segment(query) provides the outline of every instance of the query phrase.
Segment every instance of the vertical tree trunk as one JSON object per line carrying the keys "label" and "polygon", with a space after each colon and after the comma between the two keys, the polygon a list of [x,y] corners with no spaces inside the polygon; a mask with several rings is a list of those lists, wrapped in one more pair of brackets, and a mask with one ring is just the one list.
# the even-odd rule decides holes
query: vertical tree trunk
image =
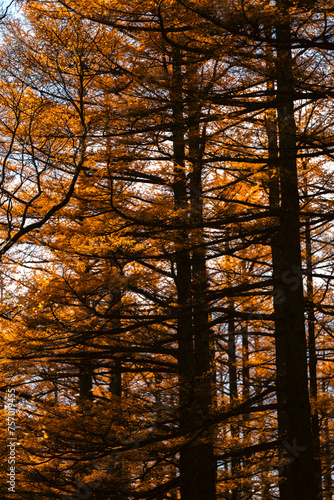
{"label": "vertical tree trunk", "polygon": [[[246,322],[243,327],[242,334],[242,401],[247,401],[250,396],[250,378],[249,355],[249,348],[248,325]],[[249,440],[250,436],[249,429],[249,416],[246,412],[243,417],[243,425],[242,430],[244,447],[246,448],[250,444]],[[242,481],[242,492],[244,496],[250,500],[253,498],[252,491],[252,480],[247,478]],[[242,462],[243,469],[247,470],[250,462],[250,458],[244,458]]]}
{"label": "vertical tree trunk", "polygon": [[[274,109],[270,109],[267,113],[266,120],[266,130],[268,141],[268,176],[269,200],[270,208],[275,212],[274,223],[279,227],[279,220],[277,216],[280,205],[279,159],[278,143],[277,114]],[[284,344],[285,339],[284,334],[284,323],[276,317],[275,326],[276,360],[276,378],[278,410],[277,414],[278,424],[278,434],[281,438],[287,426],[287,416],[284,410],[286,402],[285,394],[282,386],[284,374],[286,370],[286,355],[287,349]],[[279,311],[283,298],[283,293],[280,281],[283,266],[281,248],[279,237],[279,232],[275,231],[271,239],[271,250],[274,282],[273,291],[273,304],[275,313]],[[273,53],[272,48],[268,45],[267,50],[268,63],[267,61],[268,79],[267,87],[268,89],[269,100],[271,100],[271,96],[275,89],[273,78],[274,71],[273,60]],[[286,481],[280,482],[280,498],[285,498]],[[280,474],[282,477],[282,469],[279,469]]]}
{"label": "vertical tree trunk", "polygon": [[[179,215],[179,221],[183,227],[179,230],[175,239],[176,253],[175,261],[176,267],[176,282],[178,306],[179,310],[177,320],[178,356],[179,396],[180,418],[180,430],[183,436],[189,436],[195,428],[194,413],[194,389],[195,371],[192,321],[192,295],[191,262],[189,250],[189,233],[188,212],[187,181],[185,173],[185,143],[184,132],[183,99],[182,91],[183,87],[181,52],[174,47],[172,84],[170,92],[174,122],[173,137],[174,171],[174,181],[173,186],[175,210]],[[197,467],[197,458],[196,449],[192,446],[186,445],[181,448],[179,464],[181,500],[200,500]]]}
{"label": "vertical tree trunk", "polygon": [[115,396],[120,397],[122,396],[122,364],[120,360],[116,358],[116,360],[110,362],[110,376],[109,389],[111,394]]}
{"label": "vertical tree trunk", "polygon": [[84,403],[84,401],[91,401],[93,398],[92,392],[93,380],[93,368],[90,360],[85,359],[80,363],[79,372],[79,390],[81,402]]}
{"label": "vertical tree trunk", "polygon": [[[188,118],[189,135],[188,140],[188,146],[191,169],[190,176],[190,202],[192,230],[191,234],[192,254],[193,323],[194,333],[195,378],[195,401],[198,426],[209,416],[213,402],[213,364],[211,344],[211,332],[209,324],[209,315],[207,301],[208,281],[207,277],[205,237],[203,226],[202,170],[202,158],[205,138],[200,135],[200,99],[198,91],[198,82],[197,65],[188,60],[187,71]],[[214,437],[212,428],[204,435],[206,442],[197,445],[198,467],[198,484],[199,490],[198,495],[201,500],[216,500],[216,464],[213,447]]]}
{"label": "vertical tree trunk", "polygon": [[[332,476],[332,462],[331,443],[331,439],[329,429],[329,419],[327,414],[323,418],[324,434],[324,490],[325,494],[324,496],[325,500],[332,500],[332,483],[333,485]],[[328,391],[328,386],[325,380],[323,380],[322,388],[322,392],[326,394]]]}
{"label": "vertical tree trunk", "polygon": [[313,500],[320,497],[316,482],[313,455],[313,445],[310,408],[308,389],[306,339],[304,321],[304,302],[301,266],[299,200],[296,158],[296,129],[294,116],[293,81],[290,25],[287,11],[288,3],[282,0],[277,2],[279,13],[276,31],[277,57],[276,61],[278,130],[279,136],[279,166],[281,189],[280,223],[277,250],[281,255],[278,264],[273,260],[275,278],[279,294],[274,302],[276,322],[276,352],[278,415],[278,424],[279,436],[285,449],[283,455],[286,459],[286,464],[281,470],[280,500],[294,500],[299,497],[305,500]]}
{"label": "vertical tree trunk", "polygon": [[[238,399],[237,374],[237,365],[235,336],[236,334],[235,330],[234,311],[234,305],[232,300],[229,300],[229,306],[230,316],[228,322],[228,365],[229,375],[230,401],[231,405],[236,404]],[[231,463],[231,469],[232,477],[234,477],[238,474],[240,466],[240,462],[238,458],[232,456]],[[238,442],[239,440],[239,428],[236,424],[231,424],[230,429],[232,440]],[[238,493],[239,488],[233,488],[231,495],[231,500],[237,500],[239,496]]]}
{"label": "vertical tree trunk", "polygon": [[[114,281],[113,276],[117,276],[119,272],[115,265],[115,262],[111,259],[109,262],[109,273],[110,279],[108,288],[110,293],[110,303],[113,307],[113,311],[115,318],[113,321],[113,328],[116,330],[121,327],[122,290]],[[110,359],[109,386],[110,394],[121,398],[122,394],[122,364],[121,359]],[[110,197],[112,202],[114,189],[114,180],[112,174],[112,150],[110,137],[107,137],[106,142],[107,172],[109,172],[110,192]],[[109,341],[112,342],[112,336]]]}
{"label": "vertical tree trunk", "polygon": [[[307,312],[308,334],[309,365],[310,387],[310,394],[315,404],[318,398],[317,377],[317,360],[316,349],[315,326],[315,315],[313,302],[314,298],[313,281],[312,251],[311,242],[311,228],[309,218],[306,221],[305,232],[306,254],[307,291]],[[319,418],[317,409],[313,409],[311,412],[311,418],[313,438],[314,456],[315,472],[318,486],[320,493],[322,490],[321,452],[320,447],[320,431]],[[306,186],[306,195],[307,193],[307,184]]]}

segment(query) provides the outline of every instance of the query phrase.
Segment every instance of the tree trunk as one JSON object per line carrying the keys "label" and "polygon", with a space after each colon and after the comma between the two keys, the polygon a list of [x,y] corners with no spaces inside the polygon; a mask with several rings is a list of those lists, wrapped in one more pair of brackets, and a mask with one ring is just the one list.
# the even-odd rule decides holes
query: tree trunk
{"label": "tree trunk", "polygon": [[[175,238],[176,254],[175,260],[176,268],[176,282],[178,306],[179,310],[177,320],[178,359],[180,431],[186,437],[192,434],[195,428],[194,413],[194,389],[195,371],[192,321],[192,295],[191,262],[189,250],[189,233],[188,214],[187,181],[185,173],[185,148],[182,88],[183,90],[182,64],[181,55],[178,49],[174,49],[172,87],[170,91],[174,121],[173,138],[174,168],[174,181],[173,186],[175,210],[179,215],[179,221],[183,228],[179,230]],[[184,444],[180,450],[179,470],[180,474],[180,491],[182,500],[200,500],[197,469],[197,459],[196,450],[193,445]]]}
{"label": "tree trunk", "polygon": [[[316,349],[315,326],[315,316],[313,300],[314,300],[313,281],[312,253],[311,242],[311,228],[309,218],[306,221],[305,232],[306,254],[307,291],[307,312],[308,334],[309,365],[310,387],[310,394],[314,403],[318,400],[317,378],[317,360]],[[311,412],[311,418],[313,438],[314,456],[315,472],[318,486],[320,493],[322,490],[321,452],[320,447],[320,431],[319,418],[317,409],[313,409]],[[306,187],[306,195],[307,193],[307,185]]]}
{"label": "tree trunk", "polygon": [[[230,402],[232,406],[236,404],[238,400],[237,374],[236,357],[235,329],[234,312],[234,305],[232,300],[229,300],[229,306],[230,316],[228,322],[228,368],[229,372]],[[231,463],[231,468],[232,478],[234,478],[238,475],[240,467],[240,459],[232,456]],[[232,440],[238,443],[239,441],[239,428],[236,424],[231,424],[230,429]],[[235,487],[231,492],[230,500],[238,500],[239,496],[238,492],[238,488]]]}
{"label": "tree trunk", "polygon": [[86,401],[91,401],[93,398],[92,390],[93,382],[93,368],[90,360],[84,360],[80,363],[79,372],[79,387],[80,399],[83,404]]}
{"label": "tree trunk", "polygon": [[[332,500],[332,465],[331,442],[331,438],[329,430],[329,420],[328,415],[326,409],[326,413],[323,418],[324,436],[324,488],[325,494],[324,496],[325,500]],[[328,385],[325,380],[323,380],[322,387],[322,391],[324,394],[328,393]]]}
{"label": "tree trunk", "polygon": [[304,321],[304,304],[301,266],[299,200],[296,158],[296,129],[294,115],[292,60],[291,49],[290,26],[287,10],[287,1],[278,1],[280,17],[276,29],[277,57],[276,61],[278,130],[279,138],[279,167],[281,191],[280,224],[276,251],[280,255],[277,263],[273,257],[274,274],[277,293],[274,302],[276,325],[275,331],[276,341],[277,391],[278,409],[278,432],[283,445],[281,455],[285,462],[280,471],[281,480],[280,493],[281,500],[294,500],[299,497],[305,500],[316,500],[319,494],[316,481],[313,457],[313,445],[310,407],[308,391],[306,340]]}
{"label": "tree trunk", "polygon": [[[249,348],[248,325],[246,322],[243,327],[242,334],[242,401],[247,401],[250,396],[250,378],[249,355]],[[242,431],[244,447],[246,448],[250,443],[249,421],[250,419],[249,415],[246,412],[243,416],[243,424]],[[245,497],[250,500],[253,498],[252,491],[252,481],[249,477],[242,480],[242,492]],[[247,472],[251,459],[245,457],[242,461],[242,466]]]}
{"label": "tree trunk", "polygon": [[[213,364],[211,344],[211,332],[209,324],[209,316],[207,300],[208,282],[207,275],[205,238],[203,226],[202,172],[202,160],[205,137],[200,134],[200,106],[199,102],[197,65],[188,61],[187,70],[188,120],[189,135],[188,142],[189,155],[191,168],[190,177],[190,209],[192,230],[191,234],[192,256],[193,321],[194,337],[195,375],[195,398],[197,425],[201,425],[209,415],[213,404]],[[198,469],[198,495],[200,500],[216,500],[216,463],[213,446],[214,438],[214,430],[210,429],[204,436],[205,442],[197,445]]]}

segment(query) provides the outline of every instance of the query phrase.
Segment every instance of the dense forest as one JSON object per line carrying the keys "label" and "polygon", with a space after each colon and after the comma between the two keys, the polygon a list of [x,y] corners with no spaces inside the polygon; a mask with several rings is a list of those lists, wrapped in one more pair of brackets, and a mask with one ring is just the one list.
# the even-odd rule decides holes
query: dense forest
{"label": "dense forest", "polygon": [[333,217],[334,213],[334,5],[330,0],[24,0],[3,4],[0,25],[0,363],[0,497],[31,500],[67,499],[116,500],[332,500],[334,489],[334,286]]}

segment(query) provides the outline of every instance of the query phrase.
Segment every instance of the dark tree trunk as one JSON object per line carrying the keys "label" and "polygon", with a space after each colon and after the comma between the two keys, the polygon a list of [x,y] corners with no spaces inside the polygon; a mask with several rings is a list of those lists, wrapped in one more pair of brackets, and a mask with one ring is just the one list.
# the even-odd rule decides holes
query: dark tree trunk
{"label": "dark tree trunk", "polygon": [[293,83],[290,26],[287,10],[287,3],[282,0],[278,2],[280,15],[276,30],[277,56],[276,62],[278,130],[279,140],[279,169],[281,190],[280,224],[276,251],[278,255],[277,263],[273,257],[274,275],[276,283],[276,294],[274,303],[276,322],[276,358],[277,378],[278,424],[279,437],[282,441],[282,450],[281,457],[285,459],[285,464],[280,471],[281,478],[280,493],[281,500],[294,500],[299,497],[305,500],[316,500],[319,494],[316,481],[313,454],[313,445],[307,371],[307,350],[304,320],[304,303],[301,264],[299,201],[296,154],[296,129],[294,116]]}
{"label": "dark tree trunk", "polygon": [[[230,397],[230,402],[232,406],[236,404],[238,400],[237,371],[236,345],[235,338],[236,333],[235,330],[234,305],[232,300],[229,300],[229,306],[230,316],[228,322],[228,361]],[[240,467],[240,460],[236,457],[232,457],[231,462],[231,469],[232,477],[237,477]],[[236,424],[231,424],[230,429],[232,439],[238,442],[239,440],[239,428]],[[239,488],[235,487],[231,492],[231,500],[238,500],[239,496],[238,492]]]}
{"label": "dark tree trunk", "polygon": [[[196,423],[194,419],[194,395],[195,373],[192,316],[192,293],[191,262],[189,248],[189,231],[188,212],[187,181],[185,173],[185,147],[182,88],[183,84],[181,55],[179,49],[174,49],[172,88],[170,90],[174,122],[173,139],[174,167],[174,181],[173,186],[175,210],[179,215],[179,221],[183,227],[179,230],[175,239],[176,255],[175,260],[177,297],[179,310],[177,320],[178,356],[179,396],[180,430],[183,436],[190,436],[195,429]],[[185,444],[180,451],[179,469],[180,475],[180,491],[182,500],[200,500],[197,467],[197,459],[196,448],[192,445]]]}
{"label": "dark tree trunk", "polygon": [[[188,123],[189,132],[188,145],[191,168],[190,177],[190,209],[192,230],[191,234],[192,252],[192,279],[193,301],[194,352],[195,360],[195,398],[197,425],[200,425],[209,416],[213,402],[213,364],[211,344],[211,332],[209,324],[209,315],[207,301],[208,282],[206,264],[206,253],[203,223],[202,174],[202,157],[205,139],[200,132],[200,107],[199,103],[197,65],[188,61],[187,71]],[[213,447],[214,437],[214,430],[210,429],[205,436],[206,442],[197,446],[198,468],[198,495],[200,500],[216,500],[216,464]]]}
{"label": "dark tree trunk", "polygon": [[[242,400],[247,401],[250,396],[250,377],[249,354],[249,347],[248,326],[246,322],[242,331]],[[250,436],[249,427],[250,426],[249,421],[250,420],[249,416],[246,412],[243,417],[243,425],[242,430],[244,446],[246,448],[249,444],[249,440]],[[252,480],[247,478],[242,481],[242,492],[244,497],[250,500],[253,498],[252,491]],[[250,463],[251,459],[247,458],[243,458],[242,463],[243,470],[244,468],[246,471]]]}
{"label": "dark tree trunk", "polygon": [[120,397],[122,396],[122,365],[121,360],[117,359],[110,363],[110,380],[109,385],[110,393],[115,396]]}
{"label": "dark tree trunk", "polygon": [[[187,61],[182,62],[180,50],[174,48],[173,84],[171,91],[171,97],[174,121],[173,137],[174,159],[174,196],[175,208],[179,215],[179,220],[183,227],[179,231],[175,240],[177,253],[175,258],[176,270],[176,283],[179,309],[178,324],[178,361],[180,392],[180,428],[183,436],[191,437],[208,416],[212,406],[213,395],[211,334],[209,324],[209,315],[206,294],[208,289],[203,227],[202,184],[202,156],[199,119],[200,109],[198,104],[196,67]],[[216,462],[214,456],[212,431],[208,431],[204,436],[204,442],[182,446],[180,453],[180,491],[182,500],[216,500]],[[188,146],[189,164],[189,183],[186,176],[185,151]],[[188,106],[184,106],[184,92],[188,94]],[[182,76],[182,68],[185,68],[186,75]],[[185,119],[186,111],[188,115],[188,123]],[[184,136],[187,128],[189,137]]]}
{"label": "dark tree trunk", "polygon": [[[324,486],[325,494],[324,496],[325,500],[332,500],[332,483],[333,485],[332,476],[332,463],[331,442],[331,438],[329,430],[329,419],[327,414],[323,417],[324,437]],[[326,394],[328,391],[328,387],[324,379],[322,386],[322,392]]]}
{"label": "dark tree trunk", "polygon": [[[307,312],[308,334],[309,365],[310,387],[310,394],[315,404],[318,398],[317,377],[317,362],[316,347],[315,324],[315,314],[313,300],[314,300],[313,279],[312,253],[311,240],[311,227],[308,217],[306,221],[305,232],[306,254],[307,291]],[[320,431],[319,418],[317,409],[313,409],[311,412],[311,418],[313,438],[314,456],[315,472],[318,486],[320,493],[322,490],[321,452],[320,447]]]}
{"label": "dark tree trunk", "polygon": [[87,401],[91,401],[93,398],[92,390],[93,382],[93,370],[90,360],[83,360],[79,368],[79,388],[80,398],[82,402]]}

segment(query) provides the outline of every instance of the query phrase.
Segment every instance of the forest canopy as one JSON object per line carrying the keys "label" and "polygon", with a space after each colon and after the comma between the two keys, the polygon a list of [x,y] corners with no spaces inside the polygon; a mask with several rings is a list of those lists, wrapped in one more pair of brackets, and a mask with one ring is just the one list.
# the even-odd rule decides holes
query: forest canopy
{"label": "forest canopy", "polygon": [[159,500],[331,500],[334,489],[334,381],[332,371],[334,346],[333,265],[334,175],[334,10],[331,1],[249,0],[54,0],[44,1],[23,0],[3,4],[0,25],[0,332],[1,361],[0,408],[0,498],[34,499]]}

